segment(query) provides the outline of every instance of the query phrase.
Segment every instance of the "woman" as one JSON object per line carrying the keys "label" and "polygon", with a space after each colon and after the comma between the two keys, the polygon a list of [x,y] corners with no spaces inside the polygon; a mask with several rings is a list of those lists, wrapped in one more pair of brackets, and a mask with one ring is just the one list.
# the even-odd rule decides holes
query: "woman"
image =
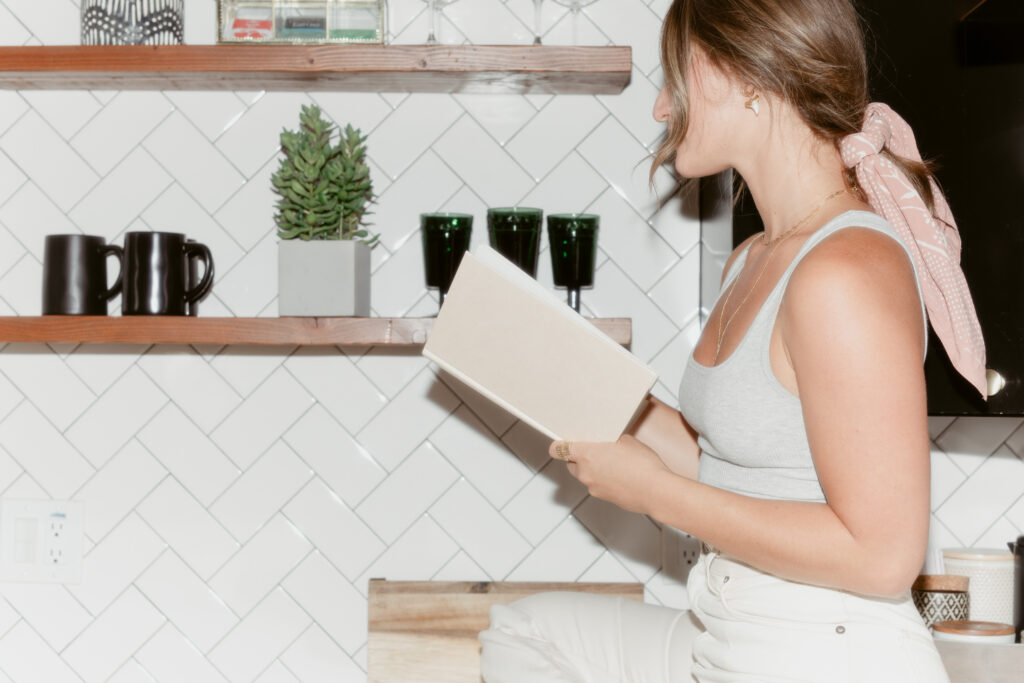
{"label": "woman", "polygon": [[574,594],[545,594],[493,609],[491,628],[482,633],[482,670],[486,681],[682,681],[730,681],[947,681],[945,671],[908,593],[924,561],[929,521],[929,444],[923,371],[928,317],[958,369],[984,392],[984,347],[959,265],[959,243],[949,210],[919,156],[907,125],[885,105],[869,104],[863,36],[852,0],[675,0],[666,15],[661,41],[665,84],[653,112],[669,129],[654,164],[671,160],[684,178],[703,177],[733,167],[748,185],[766,229],[739,246],[726,264],[721,295],[687,364],[680,390],[681,413],[652,398],[633,429],[614,444],[553,443],[550,451],[596,496],[702,538],[704,551],[687,580],[691,608],[704,629],[697,634],[686,612]]}

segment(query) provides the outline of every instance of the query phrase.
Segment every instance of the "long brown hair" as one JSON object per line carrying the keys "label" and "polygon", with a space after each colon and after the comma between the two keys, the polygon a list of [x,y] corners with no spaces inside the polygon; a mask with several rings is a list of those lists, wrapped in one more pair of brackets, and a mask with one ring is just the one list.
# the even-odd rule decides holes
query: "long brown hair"
{"label": "long brown hair", "polygon": [[[867,58],[861,19],[851,0],[674,0],[664,19],[661,40],[661,61],[671,101],[667,135],[655,154],[651,172],[673,158],[688,129],[688,69],[694,48],[698,46],[715,66],[740,81],[791,104],[814,134],[838,147],[843,137],[860,131],[869,99]],[[899,157],[884,149],[883,153],[909,177],[930,208],[933,204],[930,165]],[[847,185],[858,188],[854,172],[846,170]]]}

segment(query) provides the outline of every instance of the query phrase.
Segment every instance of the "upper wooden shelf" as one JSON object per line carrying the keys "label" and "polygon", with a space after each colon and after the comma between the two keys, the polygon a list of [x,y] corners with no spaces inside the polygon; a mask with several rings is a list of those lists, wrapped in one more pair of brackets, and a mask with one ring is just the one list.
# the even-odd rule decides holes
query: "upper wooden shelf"
{"label": "upper wooden shelf", "polygon": [[[423,344],[435,318],[302,318],[298,317],[264,318],[149,316],[16,316],[0,318],[0,342],[69,343],[205,344],[226,345],[319,345],[415,347]],[[589,319],[597,327],[618,343],[628,347],[631,343],[631,320],[627,318]]]}
{"label": "upper wooden shelf", "polygon": [[0,89],[198,90],[355,91],[410,92],[565,93],[618,94],[629,84],[631,69],[631,47],[430,45],[176,45],[172,46],[46,46],[0,47]]}

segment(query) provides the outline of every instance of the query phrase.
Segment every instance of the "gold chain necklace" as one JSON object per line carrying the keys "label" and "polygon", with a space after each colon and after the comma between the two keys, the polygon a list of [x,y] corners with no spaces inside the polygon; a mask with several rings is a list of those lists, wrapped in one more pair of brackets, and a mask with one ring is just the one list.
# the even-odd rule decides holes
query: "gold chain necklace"
{"label": "gold chain necklace", "polygon": [[744,297],[726,321],[725,312],[732,294],[739,280],[739,273],[731,284],[724,300],[720,316],[715,355],[713,361],[713,365],[717,363],[726,331],[738,312],[743,308],[758,284],[779,245],[795,233],[823,207],[833,199],[847,192],[846,187],[827,196],[806,215],[790,228],[771,240],[767,240],[767,233],[763,232],[759,241],[769,247],[768,254],[756,278]]}

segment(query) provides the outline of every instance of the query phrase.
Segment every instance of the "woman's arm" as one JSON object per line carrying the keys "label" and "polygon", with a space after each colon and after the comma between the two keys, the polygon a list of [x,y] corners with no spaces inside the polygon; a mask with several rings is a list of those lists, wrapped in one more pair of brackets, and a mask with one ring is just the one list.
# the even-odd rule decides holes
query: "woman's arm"
{"label": "woman's arm", "polygon": [[668,469],[678,475],[692,479],[697,479],[700,450],[697,443],[697,434],[685,421],[679,411],[674,409],[651,395],[646,400],[647,404],[628,432],[639,441],[655,452]]}
{"label": "woman's arm", "polygon": [[790,281],[777,324],[796,377],[813,458],[827,503],[807,503],[754,498],[717,489],[665,471],[644,445],[628,437],[609,445],[573,444],[575,464],[569,466],[592,493],[686,531],[760,569],[789,579],[878,595],[896,595],[904,593],[923,564],[929,515],[929,452],[923,372],[923,323],[911,266],[901,247],[889,237],[867,230],[845,230],[823,241],[803,260]]}
{"label": "woman's arm", "polygon": [[677,497],[679,503],[688,498],[685,512],[668,498],[664,514],[702,520],[690,532],[765,570],[795,579],[877,594],[893,595],[905,592],[921,568],[926,547],[929,512],[930,462],[923,364],[923,321],[911,266],[903,249],[891,238],[870,230],[847,230],[824,240],[794,271],[777,323],[797,380],[810,447],[827,504],[809,504],[762,501],[710,491]]}

